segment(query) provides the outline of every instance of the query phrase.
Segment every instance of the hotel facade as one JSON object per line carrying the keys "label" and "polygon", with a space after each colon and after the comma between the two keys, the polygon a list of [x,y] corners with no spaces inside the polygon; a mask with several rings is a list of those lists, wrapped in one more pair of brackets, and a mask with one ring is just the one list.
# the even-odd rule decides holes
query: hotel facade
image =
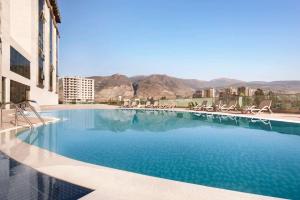
{"label": "hotel facade", "polygon": [[26,100],[36,100],[39,105],[51,105],[58,104],[58,56],[59,36],[58,25],[61,21],[59,10],[56,0],[0,0],[0,86],[1,102],[12,102],[17,103]]}
{"label": "hotel facade", "polygon": [[61,78],[62,86],[62,97],[60,97],[63,103],[93,103],[94,101],[94,80],[81,77],[63,77],[65,78]]}

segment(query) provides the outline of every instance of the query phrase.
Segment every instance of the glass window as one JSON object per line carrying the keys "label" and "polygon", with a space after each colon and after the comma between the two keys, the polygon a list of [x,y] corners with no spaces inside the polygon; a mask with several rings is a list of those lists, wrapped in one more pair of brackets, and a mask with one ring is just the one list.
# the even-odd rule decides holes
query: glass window
{"label": "glass window", "polygon": [[30,64],[29,60],[28,60],[21,54],[15,49],[12,47],[10,47],[10,70],[26,78],[30,79]]}
{"label": "glass window", "polygon": [[2,94],[2,99],[1,99],[3,104],[5,101],[6,103],[6,78],[4,77],[2,77],[2,92],[1,90]]}
{"label": "glass window", "polygon": [[44,0],[39,0],[39,30],[38,28],[39,34],[39,39],[38,46],[39,52],[38,65],[39,63],[38,72],[38,86],[40,87],[44,87],[44,59],[45,61],[44,56],[45,58],[44,53],[44,15],[43,11],[44,5]]}
{"label": "glass window", "polygon": [[50,37],[49,42],[50,58],[50,64],[53,65],[53,20],[51,15],[50,13],[50,18],[49,27],[50,25],[49,29],[50,31],[49,35]]}
{"label": "glass window", "polygon": [[28,86],[12,80],[10,82],[10,101],[14,103],[19,103],[23,101],[28,100],[29,96],[30,87]]}
{"label": "glass window", "polygon": [[53,20],[51,14],[50,15],[50,23],[49,21],[50,29],[49,27],[50,32],[49,37],[50,35],[49,44],[49,48],[50,56],[49,54],[50,59],[49,74],[49,91],[53,91],[53,69],[54,71],[53,62]]}
{"label": "glass window", "polygon": [[59,39],[58,32],[56,32],[56,39],[55,37],[56,41],[55,40],[56,44],[55,46],[56,50],[56,56],[55,54],[56,58],[56,92],[57,94],[59,90],[58,77],[59,77],[58,74],[58,51]]}

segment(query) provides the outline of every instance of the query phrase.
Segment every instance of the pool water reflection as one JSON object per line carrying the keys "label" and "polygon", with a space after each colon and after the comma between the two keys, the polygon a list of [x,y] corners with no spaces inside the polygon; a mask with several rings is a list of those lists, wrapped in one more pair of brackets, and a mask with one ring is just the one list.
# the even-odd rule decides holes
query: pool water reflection
{"label": "pool water reflection", "polygon": [[62,121],[44,127],[40,127],[33,132],[26,131],[17,136],[26,142],[71,158],[95,164],[148,175],[186,182],[239,191],[285,198],[295,199],[300,197],[300,125],[297,124],[236,117],[182,112],[156,111],[128,110],[68,110],[64,111],[55,111],[43,114],[59,117]]}

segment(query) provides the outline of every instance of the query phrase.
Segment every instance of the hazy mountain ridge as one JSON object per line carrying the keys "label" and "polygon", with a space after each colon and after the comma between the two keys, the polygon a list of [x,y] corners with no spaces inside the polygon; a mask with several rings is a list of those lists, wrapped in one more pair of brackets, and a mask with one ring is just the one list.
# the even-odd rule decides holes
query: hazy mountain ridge
{"label": "hazy mountain ridge", "polygon": [[95,80],[95,101],[99,102],[103,102],[107,101],[111,99],[114,100],[118,99],[119,96],[122,96],[124,98],[132,98],[134,95],[134,91],[133,87],[132,82],[127,76],[118,74],[114,74],[116,75],[108,76],[96,76],[88,77]]}
{"label": "hazy mountain ridge", "polygon": [[258,81],[246,82],[243,84],[236,84],[232,85],[233,87],[236,86],[236,87],[241,86],[245,86],[253,88],[259,88],[267,90],[271,90],[278,93],[282,93],[291,94],[300,93],[300,81],[293,80],[291,81],[276,81],[268,82]]}
{"label": "hazy mountain ridge", "polygon": [[194,89],[193,89],[189,86],[181,79],[176,78],[165,75],[152,75],[142,78],[136,82],[138,84],[137,91],[136,93],[138,97],[144,98],[151,97],[157,98],[162,97],[170,98],[183,97],[189,97],[193,95]]}
{"label": "hazy mountain ridge", "polygon": [[116,74],[111,76],[98,76],[88,77],[95,80],[95,97],[96,101],[106,101],[110,99],[118,99],[120,95],[124,98],[132,98],[135,96],[141,98],[153,97],[157,99],[164,97],[172,99],[178,97],[192,97],[192,94],[197,90],[208,88],[216,88],[237,87],[244,86],[254,88],[252,89],[261,88],[267,90],[271,90],[275,92],[284,93],[300,93],[300,81],[271,81],[273,82],[255,81],[247,82],[240,80],[225,78],[214,79],[209,81],[206,81],[194,79],[186,79],[178,78],[166,75],[156,74],[145,76],[139,76],[129,77],[120,74]]}

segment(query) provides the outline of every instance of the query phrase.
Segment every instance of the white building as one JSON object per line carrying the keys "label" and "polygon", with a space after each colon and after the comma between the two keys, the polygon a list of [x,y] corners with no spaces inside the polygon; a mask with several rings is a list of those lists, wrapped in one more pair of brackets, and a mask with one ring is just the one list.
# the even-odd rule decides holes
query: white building
{"label": "white building", "polygon": [[215,98],[216,96],[216,90],[213,88],[207,88],[209,89],[202,90],[202,97],[205,98]]}
{"label": "white building", "polygon": [[80,77],[66,77],[62,78],[62,88],[63,92],[62,95],[62,99],[64,103],[77,103],[90,102],[94,102],[94,80]]}
{"label": "white building", "polygon": [[13,102],[17,103],[26,99],[35,100],[42,105],[52,105],[58,103],[58,89],[57,85],[58,65],[58,50],[59,36],[58,25],[61,21],[59,12],[56,0],[0,0],[0,88],[1,102]]}

